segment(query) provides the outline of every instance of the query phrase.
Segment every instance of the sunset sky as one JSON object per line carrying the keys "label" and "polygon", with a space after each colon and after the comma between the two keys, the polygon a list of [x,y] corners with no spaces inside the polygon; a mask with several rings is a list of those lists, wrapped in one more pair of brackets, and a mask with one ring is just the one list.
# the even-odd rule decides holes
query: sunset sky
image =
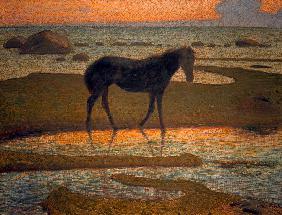
{"label": "sunset sky", "polygon": [[245,2],[251,2],[250,11],[254,6],[257,14],[265,14],[270,17],[274,17],[281,12],[282,4],[282,0],[206,0],[144,0],[140,1],[136,0],[0,0],[0,26],[12,25],[35,24],[67,24],[90,23],[103,23],[126,22],[148,22],[171,21],[218,20],[224,15],[224,11],[220,13],[217,8],[222,4],[227,4],[227,9],[229,3],[233,8],[236,4],[240,7],[244,6]]}

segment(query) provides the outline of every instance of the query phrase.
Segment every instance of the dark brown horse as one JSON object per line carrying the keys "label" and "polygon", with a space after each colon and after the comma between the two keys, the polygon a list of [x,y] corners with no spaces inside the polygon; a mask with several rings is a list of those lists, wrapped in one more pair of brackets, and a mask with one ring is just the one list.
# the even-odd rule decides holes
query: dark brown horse
{"label": "dark brown horse", "polygon": [[113,84],[115,84],[126,91],[133,92],[145,92],[149,94],[150,99],[147,113],[144,118],[139,124],[142,133],[147,140],[148,139],[143,131],[143,126],[150,117],[154,110],[154,104],[156,99],[159,116],[162,140],[160,145],[164,146],[165,134],[165,129],[162,114],[162,100],[164,92],[171,78],[180,66],[184,70],[187,82],[193,82],[193,69],[195,58],[192,48],[188,47],[183,47],[175,50],[169,50],[160,55],[150,57],[140,60],[110,56],[102,57],[89,66],[85,72],[84,81],[91,95],[89,97],[87,101],[87,116],[86,125],[90,140],[92,143],[92,137],[91,132],[92,128],[91,119],[91,112],[96,100],[102,95],[102,105],[107,115],[115,134],[117,129],[110,111],[108,100],[108,87]]}

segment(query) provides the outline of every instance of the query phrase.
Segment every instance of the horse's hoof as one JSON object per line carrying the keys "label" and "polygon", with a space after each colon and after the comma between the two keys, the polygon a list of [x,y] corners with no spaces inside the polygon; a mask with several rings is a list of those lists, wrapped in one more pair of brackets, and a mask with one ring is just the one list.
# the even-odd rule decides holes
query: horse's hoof
{"label": "horse's hoof", "polygon": [[91,132],[88,132],[88,142],[89,144],[93,144],[93,140]]}

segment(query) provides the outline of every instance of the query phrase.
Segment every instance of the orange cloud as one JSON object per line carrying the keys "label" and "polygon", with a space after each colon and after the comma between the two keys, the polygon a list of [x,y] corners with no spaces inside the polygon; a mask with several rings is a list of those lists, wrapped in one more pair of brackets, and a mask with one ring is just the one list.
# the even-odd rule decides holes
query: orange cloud
{"label": "orange cloud", "polygon": [[261,0],[261,10],[265,12],[272,13],[277,13],[282,7],[282,0]]}
{"label": "orange cloud", "polygon": [[[140,1],[136,0],[54,0],[8,0],[10,1],[0,0],[0,25],[34,24],[84,23],[99,22],[140,22],[190,20],[214,20],[219,18],[219,17],[215,10],[216,6],[222,0],[144,0]],[[266,12],[275,13],[282,7],[282,0],[261,0],[262,4],[261,9]]]}
{"label": "orange cloud", "polygon": [[203,20],[216,19],[219,17],[215,11],[216,4],[221,0],[145,0],[141,1],[131,0],[65,0],[56,1],[58,0],[26,0],[22,1],[14,0],[4,1],[0,1],[0,24],[28,24],[35,23],[39,24],[62,23],[75,23],[98,22],[133,22],[156,21],[196,20]]}

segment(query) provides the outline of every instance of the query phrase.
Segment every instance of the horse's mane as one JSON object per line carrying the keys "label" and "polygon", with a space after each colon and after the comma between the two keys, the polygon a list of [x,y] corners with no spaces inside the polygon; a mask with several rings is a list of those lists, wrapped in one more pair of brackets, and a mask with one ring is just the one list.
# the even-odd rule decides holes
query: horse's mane
{"label": "horse's mane", "polygon": [[142,61],[150,60],[155,59],[160,59],[168,57],[172,55],[178,54],[179,55],[181,51],[181,50],[188,49],[190,52],[191,50],[191,55],[194,56],[194,54],[195,54],[193,49],[189,46],[183,46],[179,48],[172,48],[168,49],[165,51],[161,53],[152,55],[146,58],[142,59]]}

